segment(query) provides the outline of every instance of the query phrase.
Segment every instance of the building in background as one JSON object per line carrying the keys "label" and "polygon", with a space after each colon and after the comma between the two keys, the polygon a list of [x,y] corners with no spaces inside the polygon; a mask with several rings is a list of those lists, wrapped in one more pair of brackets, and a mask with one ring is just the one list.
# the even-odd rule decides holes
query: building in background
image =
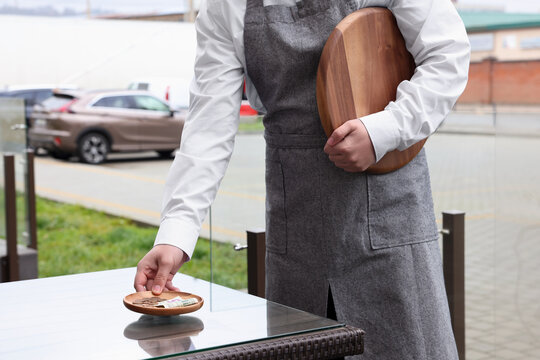
{"label": "building in background", "polygon": [[540,14],[533,13],[517,14],[501,12],[460,10],[460,14],[466,26],[471,45],[471,63],[467,88],[459,100],[459,104],[499,104],[540,105]]}

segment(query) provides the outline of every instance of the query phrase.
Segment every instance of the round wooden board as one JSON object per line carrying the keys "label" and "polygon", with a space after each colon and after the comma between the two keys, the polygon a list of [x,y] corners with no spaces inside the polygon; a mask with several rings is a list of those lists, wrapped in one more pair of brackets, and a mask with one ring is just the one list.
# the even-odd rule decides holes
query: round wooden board
{"label": "round wooden board", "polygon": [[148,315],[167,316],[190,313],[200,309],[203,305],[204,301],[200,296],[189,293],[172,291],[164,291],[159,297],[167,300],[179,296],[184,299],[191,298],[195,298],[198,302],[195,304],[183,307],[171,308],[145,307],[134,303],[134,301],[141,299],[155,297],[151,291],[145,291],[143,292],[139,292],[133,293],[124,297],[123,302],[126,307],[132,311]]}
{"label": "round wooden board", "polygon": [[[357,11],[344,18],[329,36],[322,53],[318,69],[316,90],[319,115],[327,136],[330,136],[335,129],[347,121],[358,118],[384,110],[388,103],[395,100],[397,87],[402,81],[410,79],[414,73],[415,65],[412,55],[407,51],[404,40],[393,15],[387,8],[369,7]],[[415,157],[425,143],[425,139],[402,151],[393,151],[388,153],[377,163],[366,170],[371,173],[387,173],[403,166]]]}

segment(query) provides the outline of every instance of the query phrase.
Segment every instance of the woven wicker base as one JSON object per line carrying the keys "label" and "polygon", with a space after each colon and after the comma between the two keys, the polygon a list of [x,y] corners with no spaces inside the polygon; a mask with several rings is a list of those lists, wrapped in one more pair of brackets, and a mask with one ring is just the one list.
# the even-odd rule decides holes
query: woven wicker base
{"label": "woven wicker base", "polygon": [[174,359],[215,360],[277,360],[330,359],[334,359],[363,353],[364,340],[363,342],[364,331],[350,326],[346,326],[339,328],[326,330],[263,341],[228,347],[216,350],[208,351],[175,357]]}

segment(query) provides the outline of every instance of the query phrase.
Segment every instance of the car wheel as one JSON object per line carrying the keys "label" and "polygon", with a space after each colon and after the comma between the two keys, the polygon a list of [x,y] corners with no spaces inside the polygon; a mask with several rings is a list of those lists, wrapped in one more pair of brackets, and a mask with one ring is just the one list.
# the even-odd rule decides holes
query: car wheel
{"label": "car wheel", "polygon": [[172,157],[174,149],[170,150],[163,150],[157,151],[157,152],[161,158],[168,158]]}
{"label": "car wheel", "polygon": [[85,163],[94,164],[99,164],[104,162],[109,151],[109,142],[106,136],[102,134],[98,133],[90,133],[85,135],[81,138],[79,142],[78,153],[80,161]]}
{"label": "car wheel", "polygon": [[53,158],[61,160],[68,160],[71,156],[71,154],[69,153],[64,152],[60,150],[53,150],[49,152],[51,153],[50,154]]}

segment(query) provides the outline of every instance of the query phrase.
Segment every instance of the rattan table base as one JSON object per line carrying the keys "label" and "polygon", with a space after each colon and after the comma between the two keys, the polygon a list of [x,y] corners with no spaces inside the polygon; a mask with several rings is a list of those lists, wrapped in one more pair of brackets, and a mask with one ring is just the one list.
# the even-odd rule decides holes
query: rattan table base
{"label": "rattan table base", "polygon": [[363,353],[364,339],[364,331],[360,329],[348,326],[343,327],[291,336],[233,346],[210,351],[205,351],[176,357],[173,359],[214,360],[284,360],[292,359],[296,360],[311,359],[334,359]]}

